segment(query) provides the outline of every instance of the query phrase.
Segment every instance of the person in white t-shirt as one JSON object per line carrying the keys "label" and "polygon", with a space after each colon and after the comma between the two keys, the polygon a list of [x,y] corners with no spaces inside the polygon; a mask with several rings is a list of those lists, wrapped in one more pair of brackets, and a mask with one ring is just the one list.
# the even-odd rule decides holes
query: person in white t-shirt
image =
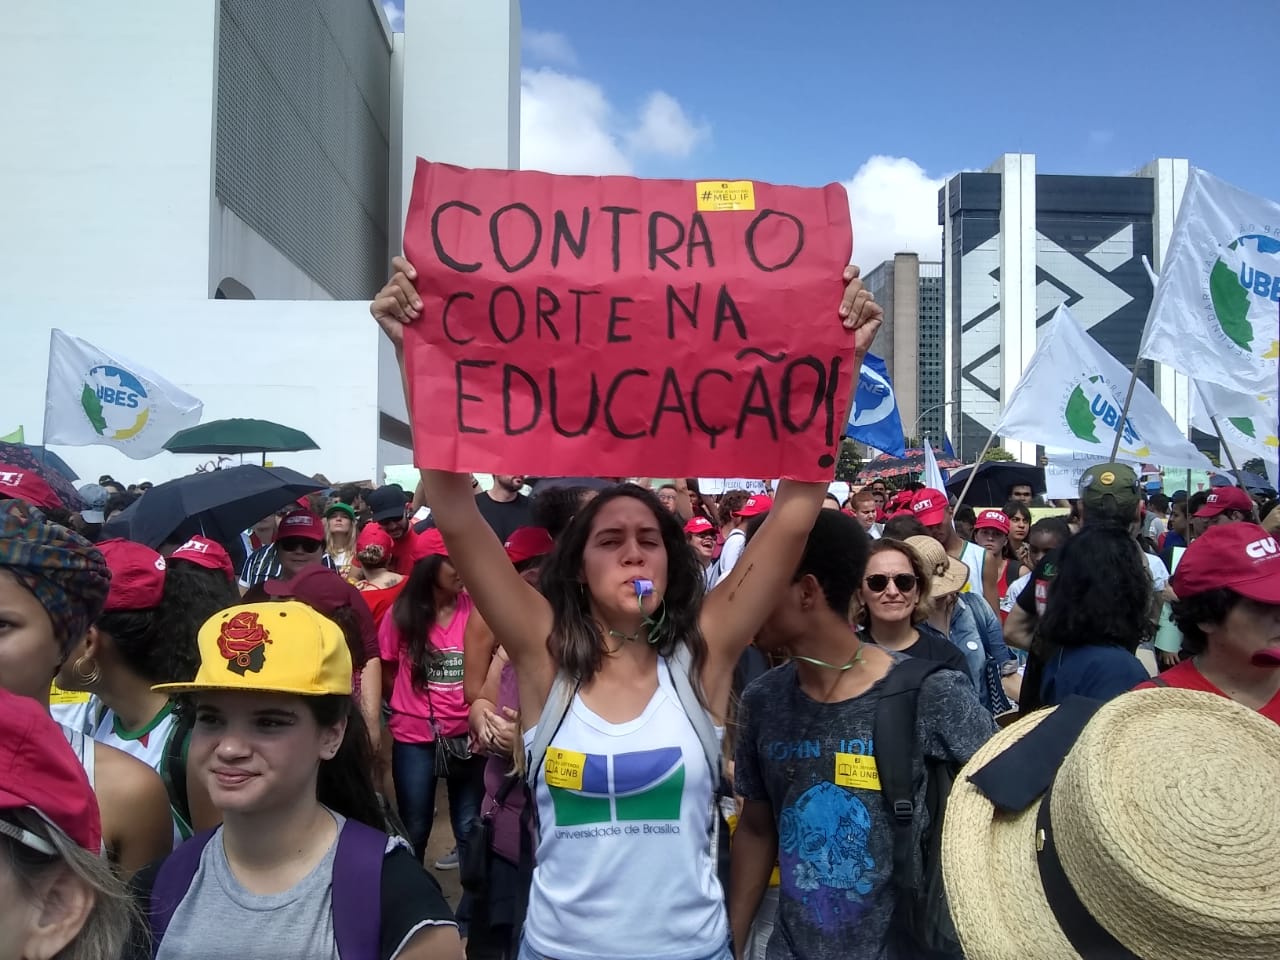
{"label": "person in white t-shirt", "polygon": [[[542,568],[537,590],[519,575],[477,509],[465,474],[424,469],[423,482],[451,557],[483,617],[515,667],[522,708],[530,718],[563,712],[545,753],[529,770],[540,827],[520,960],[649,960],[730,960],[727,913],[711,837],[719,769],[710,769],[699,730],[724,722],[737,661],[792,580],[829,484],[783,480],[762,525],[726,580],[704,596],[704,572],[679,523],[652,492],[628,483],[606,489],[579,512]],[[404,326],[422,309],[412,264],[397,257],[393,277],[374,301],[370,310],[403,359]],[[848,333],[856,371],[884,316],[850,266],[838,315]],[[678,690],[692,686],[706,710],[687,713]],[[524,732],[527,746],[538,736],[538,726]],[[553,690],[566,692],[565,700],[549,702]],[[417,417],[432,415],[419,405]]]}
{"label": "person in white t-shirt", "polygon": [[[764,493],[750,496],[739,509],[733,511],[729,521],[721,528],[727,531],[720,556],[709,579],[711,588],[717,586],[728,578],[742,555],[746,544],[745,526],[753,518],[767,513],[772,508],[772,499]],[[724,508],[722,504],[722,518],[724,515]]]}

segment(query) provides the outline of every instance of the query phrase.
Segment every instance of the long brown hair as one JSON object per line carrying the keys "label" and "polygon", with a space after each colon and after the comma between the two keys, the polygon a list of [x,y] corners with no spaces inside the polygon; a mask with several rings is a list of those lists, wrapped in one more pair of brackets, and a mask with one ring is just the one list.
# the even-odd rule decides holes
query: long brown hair
{"label": "long brown hair", "polygon": [[573,519],[542,566],[538,585],[553,609],[553,626],[548,646],[558,667],[579,683],[588,683],[601,668],[606,647],[604,636],[591,611],[588,589],[582,578],[583,554],[597,516],[606,504],[621,497],[630,497],[646,505],[655,517],[668,558],[668,585],[662,600],[667,614],[660,636],[649,638],[659,655],[669,657],[680,644],[689,647],[692,661],[691,678],[697,691],[702,687],[698,681],[707,658],[707,646],[698,621],[705,585],[705,572],[674,514],[664,509],[653,492],[633,484],[620,484],[606,489],[584,506]]}

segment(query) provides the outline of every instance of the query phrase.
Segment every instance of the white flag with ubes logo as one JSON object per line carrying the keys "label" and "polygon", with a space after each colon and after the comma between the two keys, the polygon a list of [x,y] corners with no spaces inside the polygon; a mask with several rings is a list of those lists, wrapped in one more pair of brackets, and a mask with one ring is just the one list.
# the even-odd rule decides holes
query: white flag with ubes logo
{"label": "white flag with ubes logo", "polygon": [[1139,355],[1168,365],[1196,379],[1246,394],[1277,396],[1280,353],[1280,203],[1249,193],[1195,168],[1188,183],[1150,309]]}
{"label": "white flag with ubes logo", "polygon": [[1131,373],[1086,333],[1063,304],[1043,330],[1037,349],[1010,397],[994,435],[1111,459],[1111,451],[1119,430],[1118,459],[1208,470],[1213,465],[1183,434],[1148,386],[1137,381],[1126,419],[1120,421]]}
{"label": "white flag with ubes logo", "polygon": [[144,459],[156,455],[176,432],[198,424],[204,407],[201,401],[145,367],[56,329],[51,331],[43,443],[77,446],[104,445],[113,447],[133,459]]}

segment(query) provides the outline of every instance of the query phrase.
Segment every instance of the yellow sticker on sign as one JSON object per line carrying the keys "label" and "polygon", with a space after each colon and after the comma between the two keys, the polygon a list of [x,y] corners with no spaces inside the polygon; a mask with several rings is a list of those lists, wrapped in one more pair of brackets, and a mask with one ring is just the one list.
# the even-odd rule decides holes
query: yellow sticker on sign
{"label": "yellow sticker on sign", "polygon": [[73,691],[67,691],[62,689],[55,684],[51,684],[50,701],[50,705],[71,705],[88,702],[90,698],[89,692]]}
{"label": "yellow sticker on sign", "polygon": [[585,753],[553,748],[549,748],[546,755],[544,770],[544,779],[548,786],[570,789],[582,790],[584,769],[586,757]]}
{"label": "yellow sticker on sign", "polygon": [[701,181],[696,183],[697,211],[713,211],[756,210],[753,181]]}
{"label": "yellow sticker on sign", "polygon": [[836,753],[834,781],[836,785],[878,791],[882,790],[874,756],[843,753]]}

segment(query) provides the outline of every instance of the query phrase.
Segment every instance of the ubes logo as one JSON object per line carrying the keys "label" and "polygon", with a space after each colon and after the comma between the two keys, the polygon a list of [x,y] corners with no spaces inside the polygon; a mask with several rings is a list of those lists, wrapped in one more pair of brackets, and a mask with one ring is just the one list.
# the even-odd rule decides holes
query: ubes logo
{"label": "ubes logo", "polygon": [[150,403],[146,389],[136,376],[121,367],[110,365],[98,365],[89,370],[81,394],[82,408],[97,434],[109,440],[127,440],[137,435],[146,427],[150,414]]}
{"label": "ubes logo", "polygon": [[[1107,434],[1114,434],[1120,421],[1121,405],[1102,376],[1093,376],[1075,386],[1068,396],[1065,408],[1065,417],[1068,428],[1077,438],[1092,444],[1104,444]],[[1130,420],[1126,418],[1121,435],[1121,445],[1126,451],[1138,456],[1147,456],[1150,452],[1141,435]]]}
{"label": "ubes logo", "polygon": [[1280,238],[1264,234],[1245,234],[1232,241],[1222,252],[1211,268],[1208,279],[1208,296],[1223,334],[1242,351],[1269,359],[1280,358],[1280,342],[1275,337],[1277,311],[1280,307]]}

